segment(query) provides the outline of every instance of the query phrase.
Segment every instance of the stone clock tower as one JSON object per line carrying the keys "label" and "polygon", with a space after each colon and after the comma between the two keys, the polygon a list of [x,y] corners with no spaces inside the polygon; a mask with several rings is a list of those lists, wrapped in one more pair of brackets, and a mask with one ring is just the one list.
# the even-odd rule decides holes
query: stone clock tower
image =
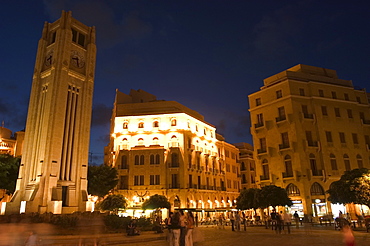
{"label": "stone clock tower", "polygon": [[23,152],[16,191],[11,202],[6,205],[5,213],[23,212],[27,213],[36,212],[71,213],[75,211],[84,211],[89,210],[87,200],[87,177],[89,142],[96,55],[95,34],[95,28],[86,26],[72,17],[71,12],[63,12],[61,18],[53,23],[45,23],[41,39],[39,40],[29,105]]}

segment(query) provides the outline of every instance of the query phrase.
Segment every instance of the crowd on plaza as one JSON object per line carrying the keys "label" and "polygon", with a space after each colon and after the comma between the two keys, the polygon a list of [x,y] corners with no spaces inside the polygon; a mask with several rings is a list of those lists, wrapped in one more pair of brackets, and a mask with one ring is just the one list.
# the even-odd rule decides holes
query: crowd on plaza
{"label": "crowd on plaza", "polygon": [[195,223],[195,219],[192,212],[190,210],[185,214],[182,210],[175,212],[170,212],[169,218],[165,222],[169,232],[169,242],[170,246],[193,246],[193,231]]}

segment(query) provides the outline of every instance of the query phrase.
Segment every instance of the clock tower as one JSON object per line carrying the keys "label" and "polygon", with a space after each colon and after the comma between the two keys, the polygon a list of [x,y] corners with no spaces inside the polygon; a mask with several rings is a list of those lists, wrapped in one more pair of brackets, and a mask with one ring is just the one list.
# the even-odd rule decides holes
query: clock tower
{"label": "clock tower", "polygon": [[90,210],[87,206],[87,177],[89,142],[96,55],[95,34],[95,28],[86,26],[72,17],[71,12],[63,12],[61,18],[53,23],[45,23],[40,41],[39,40],[27,118],[24,145],[16,191],[11,202],[6,204],[6,213],[23,212],[27,213],[34,212],[71,213],[75,211],[83,211]]}

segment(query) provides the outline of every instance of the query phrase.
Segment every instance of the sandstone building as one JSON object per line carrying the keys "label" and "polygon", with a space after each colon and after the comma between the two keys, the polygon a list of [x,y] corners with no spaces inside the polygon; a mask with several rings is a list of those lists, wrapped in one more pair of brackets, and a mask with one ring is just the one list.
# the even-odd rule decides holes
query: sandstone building
{"label": "sandstone building", "polygon": [[294,204],[293,209],[305,214],[311,214],[316,217],[332,213],[337,216],[339,208],[327,201],[326,191],[332,182],[338,180],[344,171],[362,167],[370,168],[369,158],[370,140],[370,107],[367,92],[363,89],[355,89],[351,81],[338,78],[335,70],[303,65],[298,65],[287,70],[270,77],[264,80],[264,85],[259,91],[249,95],[250,115],[252,123],[251,131],[255,148],[256,168],[258,176],[256,181],[259,186],[274,184],[286,189]]}
{"label": "sandstone building", "polygon": [[173,208],[215,209],[220,208],[229,208],[233,207],[240,188],[240,170],[238,160],[239,150],[234,146],[225,142],[222,136],[216,133],[216,128],[205,121],[203,116],[179,103],[174,101],[157,100],[155,96],[142,90],[131,90],[129,96],[117,90],[111,121],[111,140],[105,151],[106,155],[105,163],[118,169],[120,181],[116,190],[128,199],[130,208],[140,207],[143,200],[154,194],[165,195],[169,200]]}

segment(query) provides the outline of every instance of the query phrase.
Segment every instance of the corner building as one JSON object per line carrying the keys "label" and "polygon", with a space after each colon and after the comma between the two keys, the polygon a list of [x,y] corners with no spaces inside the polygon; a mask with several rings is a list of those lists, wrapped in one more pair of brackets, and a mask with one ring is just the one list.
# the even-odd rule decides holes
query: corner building
{"label": "corner building", "polygon": [[[337,216],[339,211],[345,209],[329,203],[326,192],[333,181],[337,181],[345,171],[363,167],[370,168],[369,159],[370,135],[370,107],[368,99],[368,95],[364,89],[355,89],[351,81],[339,79],[335,70],[305,65],[297,65],[287,70],[270,77],[264,80],[264,86],[257,92],[249,95],[250,114],[252,123],[251,131],[255,148],[257,178],[256,182],[260,187],[272,184],[285,188],[294,204],[291,210],[296,210],[302,214],[311,215],[317,218],[326,214]],[[352,211],[346,211],[354,214],[358,208],[352,206]]]}
{"label": "corner building", "polygon": [[236,147],[224,141],[223,137],[216,133],[216,128],[205,121],[203,116],[179,103],[174,101],[157,100],[155,96],[142,90],[131,90],[129,96],[117,90],[111,122],[111,140],[105,151],[105,163],[118,169],[120,180],[116,191],[128,199],[130,208],[140,208],[143,201],[152,195],[157,194],[166,196],[172,205],[172,209],[183,208],[207,209],[224,208],[230,208],[234,206],[235,200],[239,193],[240,186],[238,157],[239,151]]}

